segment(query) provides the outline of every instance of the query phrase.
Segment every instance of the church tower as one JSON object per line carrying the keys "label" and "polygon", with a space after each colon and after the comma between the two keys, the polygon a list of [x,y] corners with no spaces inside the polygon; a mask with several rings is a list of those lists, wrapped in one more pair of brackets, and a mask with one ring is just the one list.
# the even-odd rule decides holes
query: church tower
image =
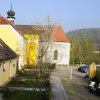
{"label": "church tower", "polygon": [[12,5],[11,3],[11,8],[7,13],[8,17],[6,18],[13,23],[14,23],[15,17],[14,18],[15,14],[15,13],[12,9]]}

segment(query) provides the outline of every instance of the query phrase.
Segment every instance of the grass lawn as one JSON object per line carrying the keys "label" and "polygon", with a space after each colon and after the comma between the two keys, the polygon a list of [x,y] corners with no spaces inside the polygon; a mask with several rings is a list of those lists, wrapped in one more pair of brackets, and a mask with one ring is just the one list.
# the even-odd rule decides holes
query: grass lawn
{"label": "grass lawn", "polygon": [[36,86],[38,89],[39,87],[42,88],[40,87],[45,88],[46,86],[49,87],[50,87],[49,80],[47,82],[45,81],[39,80],[37,83],[36,80],[24,80],[26,81],[21,81],[17,83],[16,83],[12,81],[7,84],[7,86],[14,87],[23,87],[30,88],[30,87],[34,88]]}
{"label": "grass lawn", "polygon": [[48,79],[39,78],[38,81],[34,74],[30,75],[18,75],[14,78],[12,78],[12,79],[7,85],[7,86],[16,87],[26,87],[26,88],[30,87],[35,88],[33,87],[37,86],[37,88],[39,87],[43,87],[44,88],[46,86],[50,87],[50,84]]}
{"label": "grass lawn", "polygon": [[29,91],[16,91],[16,93],[9,96],[4,97],[3,96],[4,100],[49,100],[49,95],[47,94],[41,94],[37,93],[36,95],[36,93],[34,94],[33,92]]}
{"label": "grass lawn", "polygon": [[[21,87],[30,88],[34,88],[35,87],[41,89],[39,88],[44,89],[45,89],[47,90],[43,92],[42,90],[42,94],[40,91],[36,91],[32,92],[33,91],[16,90],[16,93],[14,94],[8,95],[10,96],[6,96],[2,97],[5,99],[3,100],[50,100],[51,89],[50,88],[50,84],[49,80],[42,80],[42,79],[37,82],[36,81],[34,77],[33,78],[33,74],[30,78],[30,75],[29,77],[26,75],[18,75],[18,76],[11,80],[7,85],[7,86],[12,87]],[[23,81],[20,81],[16,82],[16,79],[20,80],[27,79]],[[38,83],[37,84],[37,85],[34,84]],[[3,94],[2,90],[1,91]],[[5,94],[5,91],[4,92]]]}
{"label": "grass lawn", "polygon": [[35,78],[35,74],[34,73],[32,74],[27,74],[17,75],[16,78],[21,79],[27,79],[31,78],[31,79]]}
{"label": "grass lawn", "polygon": [[62,82],[64,86],[66,92],[68,96],[69,100],[100,100],[100,96],[98,96],[92,93],[91,94],[88,88],[87,89],[88,84],[86,80],[82,79],[75,79],[69,80],[71,79],[66,79],[64,80],[63,78]]}
{"label": "grass lawn", "polygon": [[[18,75],[14,78],[12,78],[12,79],[7,85],[7,86],[14,87],[26,87],[26,88],[30,87],[34,88],[36,86],[37,88],[41,87],[40,88],[42,87],[44,88],[47,87],[45,86],[50,87],[50,85],[49,80],[45,79],[39,78],[37,82],[36,77],[35,79],[34,75],[28,75],[30,76],[24,75]],[[25,79],[27,80],[24,80]],[[28,81],[28,79],[29,79],[29,80]]]}

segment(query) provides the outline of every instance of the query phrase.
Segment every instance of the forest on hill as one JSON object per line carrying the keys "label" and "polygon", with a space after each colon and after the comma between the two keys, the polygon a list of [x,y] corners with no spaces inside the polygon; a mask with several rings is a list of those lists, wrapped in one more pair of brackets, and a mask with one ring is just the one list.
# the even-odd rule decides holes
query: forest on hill
{"label": "forest on hill", "polygon": [[86,29],[79,29],[68,32],[67,35],[69,36],[70,40],[72,40],[76,38],[77,37],[79,37],[81,39],[84,37],[89,37],[95,44],[96,42],[96,47],[99,48],[100,48],[100,28],[88,28]]}
{"label": "forest on hill", "polygon": [[98,63],[96,64],[100,64],[100,28],[93,28],[89,29],[80,29],[68,32],[67,35],[68,35],[71,42],[71,50],[70,55],[71,53],[70,62],[72,64],[74,64],[81,63],[79,64],[84,63],[89,63],[89,64],[93,62]]}

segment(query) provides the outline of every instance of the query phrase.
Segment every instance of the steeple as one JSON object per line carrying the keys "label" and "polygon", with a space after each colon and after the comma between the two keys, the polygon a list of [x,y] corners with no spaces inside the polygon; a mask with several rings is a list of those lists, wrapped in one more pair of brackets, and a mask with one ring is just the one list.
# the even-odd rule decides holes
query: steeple
{"label": "steeple", "polygon": [[14,23],[15,16],[14,18],[15,14],[15,13],[12,9],[12,2],[11,4],[11,8],[7,13],[8,17],[7,17],[9,21],[12,21],[10,22]]}

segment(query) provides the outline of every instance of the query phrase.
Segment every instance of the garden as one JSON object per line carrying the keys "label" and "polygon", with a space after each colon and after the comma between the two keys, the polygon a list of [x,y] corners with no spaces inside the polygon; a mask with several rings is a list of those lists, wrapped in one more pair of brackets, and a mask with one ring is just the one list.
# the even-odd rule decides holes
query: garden
{"label": "garden", "polygon": [[55,67],[55,64],[46,63],[42,63],[44,64],[41,64],[41,67],[37,65],[25,65],[22,69],[18,71],[16,76],[11,78],[10,80],[11,80],[10,82],[5,85],[1,87],[0,91],[3,95],[4,100],[19,100],[23,99],[26,100],[30,99],[39,100],[50,100],[51,96],[50,78],[50,76],[52,72],[52,71]]}

